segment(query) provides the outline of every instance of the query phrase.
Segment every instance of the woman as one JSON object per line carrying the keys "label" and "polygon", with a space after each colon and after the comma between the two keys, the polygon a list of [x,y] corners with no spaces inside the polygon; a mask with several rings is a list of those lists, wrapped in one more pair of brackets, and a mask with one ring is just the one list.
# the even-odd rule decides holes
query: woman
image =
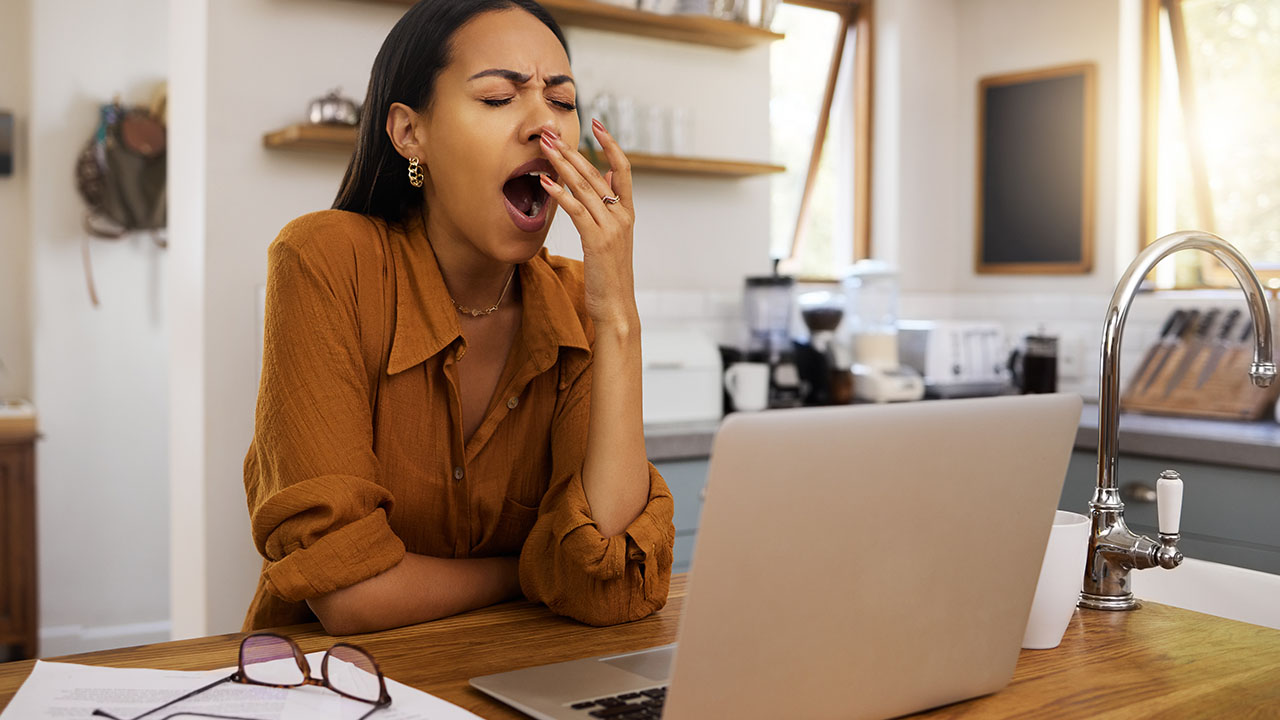
{"label": "woman", "polygon": [[[359,633],[421,622],[524,596],[586,623],[609,624],[642,618],[663,606],[668,589],[674,536],[671,493],[645,456],[641,411],[640,344],[632,275],[632,180],[627,159],[601,124],[592,129],[613,169],[603,177],[578,153],[579,123],[566,43],[555,21],[534,0],[422,0],[390,32],[374,63],[357,147],[334,207],[290,222],[270,248],[265,347],[254,438],[244,466],[253,538],[265,561],[246,630],[319,619],[329,634]],[[541,247],[557,207],[568,213],[582,240],[583,263],[551,256]]]}

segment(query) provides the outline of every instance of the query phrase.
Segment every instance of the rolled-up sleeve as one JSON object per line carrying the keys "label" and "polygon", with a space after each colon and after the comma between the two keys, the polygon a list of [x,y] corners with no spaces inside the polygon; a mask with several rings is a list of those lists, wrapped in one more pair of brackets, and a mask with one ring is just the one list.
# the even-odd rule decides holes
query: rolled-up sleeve
{"label": "rolled-up sleeve", "polygon": [[520,558],[520,582],[527,598],[544,603],[555,612],[592,625],[608,625],[640,619],[662,608],[667,600],[673,556],[674,532],[672,495],[654,465],[648,464],[649,496],[643,512],[619,535],[605,538],[592,518],[582,482],[589,411],[591,372],[589,363],[570,384],[557,411],[552,431],[553,475],[548,492],[543,497],[536,522],[523,546]]}
{"label": "rolled-up sleeve", "polygon": [[353,273],[339,253],[309,252],[309,245],[300,249],[281,237],[270,247],[262,372],[253,440],[245,460],[244,479],[254,544],[266,561],[263,576],[268,591],[285,601],[298,602],[361,582],[400,563],[406,548],[387,523],[393,499],[389,491],[377,483],[378,465],[374,452],[370,384],[361,355]]}

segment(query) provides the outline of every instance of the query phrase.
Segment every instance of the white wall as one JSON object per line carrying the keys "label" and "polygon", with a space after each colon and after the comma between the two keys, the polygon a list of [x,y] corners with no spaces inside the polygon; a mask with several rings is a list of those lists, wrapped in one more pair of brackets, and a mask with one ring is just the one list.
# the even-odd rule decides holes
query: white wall
{"label": "white wall", "polygon": [[92,308],[86,292],[81,257],[83,205],[71,180],[76,156],[97,125],[97,105],[117,94],[126,102],[145,102],[166,71],[166,4],[161,0],[115,0],[87,3],[76,0],[43,0],[32,4],[30,146],[29,167],[33,321],[33,392],[44,437],[38,449],[39,556],[42,654],[55,654],[166,638],[168,631],[168,497],[166,448],[168,348],[161,289],[165,272],[164,255],[148,239],[135,237],[112,243],[95,241],[91,250],[102,307]]}
{"label": "white wall", "polygon": [[[173,135],[170,178],[188,178],[182,200],[171,207],[171,223],[188,238],[174,252],[169,289],[175,344],[171,425],[174,552],[171,585],[176,637],[239,629],[261,564],[251,545],[242,484],[242,461],[252,433],[259,340],[255,312],[256,289],[265,282],[265,249],[281,227],[295,216],[330,206],[346,163],[346,157],[266,150],[260,145],[263,132],[303,119],[308,100],[336,86],[362,99],[373,56],[404,8],[330,0],[216,0],[174,0],[171,33],[183,52],[173,52],[173,114],[187,125]],[[695,180],[653,175],[637,177],[636,273],[646,317],[729,315],[743,275],[768,269],[768,180]],[[728,52],[567,28],[576,73],[588,99],[606,80],[615,94],[629,94],[641,102],[686,103],[695,110],[695,151],[711,156],[763,159],[768,155],[768,49]],[[552,250],[575,255],[576,235],[563,217],[552,230]],[[684,290],[674,302],[663,292]]]}
{"label": "white wall", "polygon": [[[875,192],[873,242],[877,253],[901,265],[905,292],[1026,293],[1109,293],[1121,271],[1116,266],[1116,247],[1137,248],[1136,226],[1119,227],[1117,206],[1136,202],[1137,187],[1120,187],[1124,158],[1138,151],[1134,144],[1122,155],[1117,142],[1123,131],[1121,98],[1134,96],[1134,87],[1120,88],[1122,62],[1137,58],[1122,58],[1121,15],[1128,1],[1094,0],[1066,3],[1049,0],[887,0],[877,5]],[[1095,258],[1094,270],[1087,275],[1025,276],[977,275],[973,268],[977,93],[978,82],[985,76],[1089,61],[1097,65]],[[1136,124],[1136,115],[1124,119]]]}
{"label": "white wall", "polygon": [[[877,4],[876,99],[873,210],[874,252],[902,267],[903,314],[913,318],[989,319],[1003,323],[1011,340],[1042,327],[1061,338],[1060,387],[1096,397],[1098,355],[1103,317],[1115,284],[1137,252],[1138,153],[1140,80],[1139,1],[1085,0],[1065,4],[1056,0],[882,0]],[[1094,240],[1094,269],[1085,275],[1004,276],[975,274],[972,263],[976,148],[977,85],[985,76],[1089,61],[1097,64],[1097,114]],[[1227,298],[1143,297],[1135,303],[1124,345],[1127,359],[1139,354],[1172,303],[1236,303],[1238,293]]]}
{"label": "white wall", "polygon": [[28,182],[28,134],[30,99],[29,93],[31,69],[28,37],[30,30],[30,0],[5,0],[0,6],[0,109],[15,113],[15,166],[13,176],[0,178],[0,398],[29,396],[31,390],[31,349],[29,289]]}

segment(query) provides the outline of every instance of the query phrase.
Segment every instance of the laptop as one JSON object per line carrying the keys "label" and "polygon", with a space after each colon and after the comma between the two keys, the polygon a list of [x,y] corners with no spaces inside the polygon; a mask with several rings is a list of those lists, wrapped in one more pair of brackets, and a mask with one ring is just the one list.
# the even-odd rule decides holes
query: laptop
{"label": "laptop", "polygon": [[471,686],[540,720],[762,718],[889,718],[996,692],[1011,680],[1080,417],[1080,397],[1058,394],[733,414],[722,424],[712,450],[706,497],[677,644],[638,652],[559,663],[474,678]]}

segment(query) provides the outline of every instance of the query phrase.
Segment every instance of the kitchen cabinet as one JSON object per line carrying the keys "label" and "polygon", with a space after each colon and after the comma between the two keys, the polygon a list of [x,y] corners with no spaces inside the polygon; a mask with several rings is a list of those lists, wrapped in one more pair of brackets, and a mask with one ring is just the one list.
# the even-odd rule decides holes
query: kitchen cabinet
{"label": "kitchen cabinet", "polygon": [[0,647],[17,646],[19,655],[15,659],[36,657],[37,652],[36,535],[35,522],[35,435],[0,435]]}
{"label": "kitchen cabinet", "polygon": [[[1164,469],[1174,469],[1182,473],[1185,483],[1180,546],[1185,556],[1280,575],[1280,524],[1274,519],[1275,509],[1280,507],[1280,472],[1128,455],[1119,460],[1118,480],[1122,489],[1134,483],[1154,489],[1155,480]],[[690,569],[709,468],[708,458],[654,462],[671,490],[674,499],[676,536],[673,572],[686,572]],[[1063,510],[1086,514],[1096,481],[1096,453],[1078,449],[1072,455],[1059,506]],[[1134,531],[1155,537],[1158,531],[1155,502],[1141,500],[1126,492],[1126,521]]]}
{"label": "kitchen cabinet", "polygon": [[709,460],[704,458],[659,462],[655,462],[655,466],[668,484],[674,500],[674,523],[676,532],[673,567],[673,573],[689,572],[703,501],[703,492],[708,476]]}
{"label": "kitchen cabinet", "polygon": [[[1131,488],[1142,486],[1153,489],[1161,471],[1172,468],[1181,474],[1184,481],[1180,548],[1186,557],[1237,566],[1280,575],[1280,525],[1275,516],[1276,508],[1280,508],[1280,472],[1122,454],[1117,466],[1117,482],[1122,491],[1127,525],[1136,532],[1156,537],[1158,523],[1154,499],[1146,500],[1136,497]],[[1060,502],[1060,509],[1085,514],[1096,483],[1096,452],[1078,450],[1073,453]]]}

